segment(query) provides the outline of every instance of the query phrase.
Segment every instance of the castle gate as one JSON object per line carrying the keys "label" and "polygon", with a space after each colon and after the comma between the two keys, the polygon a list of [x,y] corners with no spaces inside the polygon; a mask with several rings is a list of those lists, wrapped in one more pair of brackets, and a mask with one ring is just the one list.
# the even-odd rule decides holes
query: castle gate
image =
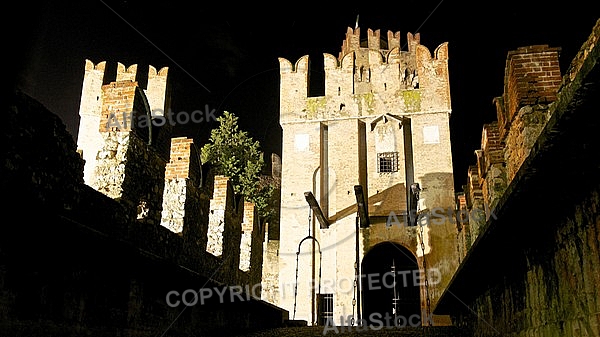
{"label": "castle gate", "polygon": [[[365,256],[361,264],[362,303],[362,318],[370,324],[395,325],[393,318],[397,317],[398,325],[420,325],[420,291],[418,274],[419,270],[416,258],[408,249],[399,244],[391,242],[384,242],[374,246]],[[418,321],[415,317],[410,318],[414,315],[419,315]]]}

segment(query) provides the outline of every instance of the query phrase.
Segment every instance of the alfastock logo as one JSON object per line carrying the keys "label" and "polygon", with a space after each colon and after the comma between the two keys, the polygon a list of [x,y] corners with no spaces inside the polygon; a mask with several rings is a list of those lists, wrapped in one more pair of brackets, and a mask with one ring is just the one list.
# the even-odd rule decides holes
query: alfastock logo
{"label": "alfastock logo", "polygon": [[[184,125],[190,123],[199,123],[215,121],[217,120],[215,114],[216,110],[209,108],[207,103],[204,110],[195,110],[190,113],[183,111],[176,113],[169,109],[166,113],[161,109],[155,109],[151,111],[151,115],[143,114],[138,115],[131,111],[127,113],[123,111],[122,116],[118,116],[118,113],[110,113],[106,125],[107,129],[114,127],[121,129],[131,127],[135,124],[138,128],[147,128],[151,125],[158,127],[168,124],[172,126],[179,125]],[[134,121],[134,115],[136,115],[137,120]],[[122,117],[121,122],[118,117]]]}

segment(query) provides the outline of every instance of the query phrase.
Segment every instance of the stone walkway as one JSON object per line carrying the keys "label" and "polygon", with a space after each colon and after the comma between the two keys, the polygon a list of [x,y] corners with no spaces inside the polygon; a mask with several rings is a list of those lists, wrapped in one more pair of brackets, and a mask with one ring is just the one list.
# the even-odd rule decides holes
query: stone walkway
{"label": "stone walkway", "polygon": [[378,330],[365,328],[359,329],[356,327],[310,326],[308,327],[288,327],[262,331],[236,336],[239,337],[283,337],[294,336],[298,337],[321,336],[343,337],[350,336],[389,336],[420,337],[470,337],[461,333],[456,327],[427,327],[424,329],[420,327],[392,328],[382,328]]}

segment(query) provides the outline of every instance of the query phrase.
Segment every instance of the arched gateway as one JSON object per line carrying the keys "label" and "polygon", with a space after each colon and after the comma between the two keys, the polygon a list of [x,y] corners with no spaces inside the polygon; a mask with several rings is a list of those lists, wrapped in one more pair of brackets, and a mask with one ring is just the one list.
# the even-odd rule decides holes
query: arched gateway
{"label": "arched gateway", "polygon": [[365,256],[361,264],[362,273],[361,278],[362,289],[363,319],[371,325],[384,325],[388,326],[420,324],[420,276],[416,258],[410,251],[401,245],[390,242],[383,242],[373,247]]}

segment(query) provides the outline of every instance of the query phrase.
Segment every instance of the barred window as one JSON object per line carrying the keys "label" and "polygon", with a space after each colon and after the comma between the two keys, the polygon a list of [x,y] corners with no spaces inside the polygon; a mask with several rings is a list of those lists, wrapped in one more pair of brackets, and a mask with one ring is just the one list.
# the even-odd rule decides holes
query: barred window
{"label": "barred window", "polygon": [[377,154],[377,169],[379,173],[383,173],[398,172],[398,152],[384,152]]}

